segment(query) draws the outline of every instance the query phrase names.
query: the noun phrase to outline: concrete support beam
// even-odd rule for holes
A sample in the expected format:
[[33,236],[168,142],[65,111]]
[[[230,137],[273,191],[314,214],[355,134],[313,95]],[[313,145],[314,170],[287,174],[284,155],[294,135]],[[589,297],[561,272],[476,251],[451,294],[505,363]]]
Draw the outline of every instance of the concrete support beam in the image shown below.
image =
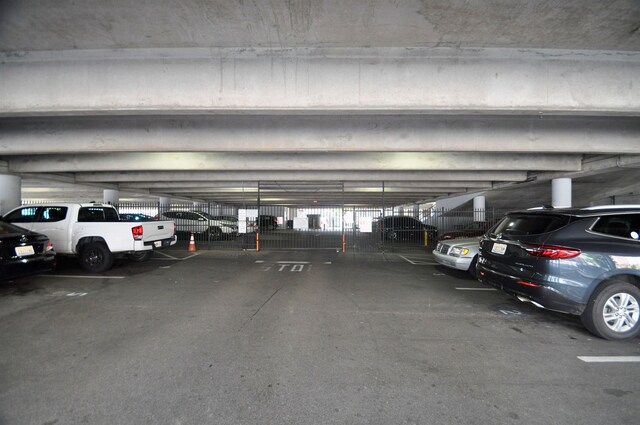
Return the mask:
[[4,214],[10,210],[21,205],[21,177],[13,175],[0,174],[0,215]]
[[103,202],[109,204],[117,204],[119,201],[119,197],[120,195],[118,190],[108,189],[104,189],[103,192]]
[[[211,182],[201,181],[177,181],[175,182],[146,182],[120,183],[119,187],[123,189],[135,189],[139,188],[150,189],[156,189],[160,188],[164,189],[181,188],[193,189],[202,188],[230,188],[228,187],[257,189],[258,182],[236,181],[215,181]],[[430,181],[426,182],[410,181],[397,182],[396,180],[391,182],[385,182],[385,189],[399,187],[403,188],[444,189],[454,190],[461,187],[468,188],[492,188],[492,183],[484,181]],[[352,188],[357,188],[362,186],[371,187],[377,182],[374,181],[349,181],[344,183],[345,189]],[[301,186],[301,182],[278,182],[277,185],[280,189],[290,187],[295,189]],[[312,185],[316,187],[323,185],[319,182],[313,182]],[[382,181],[381,180],[377,186],[382,187]]]
[[364,112],[384,111],[407,112],[461,112],[619,114],[637,115],[640,111],[640,52],[576,51],[481,48],[370,48],[224,49],[203,48],[52,51],[9,53],[0,53],[0,116],[159,113],[163,114],[257,112],[262,113],[347,111]]
[[559,178],[552,180],[552,206],[555,208],[568,208],[572,206],[572,180],[569,178]]
[[75,182],[82,183],[124,182],[147,181],[157,182],[198,181],[246,181],[283,181],[287,182],[296,181],[370,181],[385,182],[445,180],[457,182],[471,180],[490,182],[509,182],[513,181],[520,182],[527,180],[527,171],[445,171],[439,170],[437,171],[379,171],[375,172],[363,171],[267,171],[263,172],[249,171],[173,171],[155,172],[151,171],[109,172],[93,172],[77,173]]
[[289,170],[299,171],[326,170],[334,171],[347,170],[388,171],[407,170],[517,170],[521,169],[555,171],[581,171],[582,154],[520,154],[498,153],[348,153],[311,153],[289,154],[267,153],[129,153],[70,155],[17,156],[9,159],[9,167],[12,173],[114,171],[130,169],[139,171],[208,170],[257,170],[266,171]]
[[0,151],[2,155],[71,154],[102,152],[280,152],[288,151],[307,152],[345,151],[446,152],[530,152],[602,154],[640,153],[640,120],[635,118],[535,116],[427,116],[413,115],[321,116],[213,116],[159,117],[109,117],[14,119],[0,120]]

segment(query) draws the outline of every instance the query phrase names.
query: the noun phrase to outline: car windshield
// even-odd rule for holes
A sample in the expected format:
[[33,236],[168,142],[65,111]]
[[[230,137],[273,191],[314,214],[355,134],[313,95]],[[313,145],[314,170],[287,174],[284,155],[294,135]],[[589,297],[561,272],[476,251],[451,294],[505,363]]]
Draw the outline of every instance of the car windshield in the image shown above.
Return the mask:
[[568,216],[554,215],[528,214],[511,214],[504,217],[500,223],[493,229],[492,234],[523,235],[533,235],[551,232],[556,230],[568,224],[570,220]]

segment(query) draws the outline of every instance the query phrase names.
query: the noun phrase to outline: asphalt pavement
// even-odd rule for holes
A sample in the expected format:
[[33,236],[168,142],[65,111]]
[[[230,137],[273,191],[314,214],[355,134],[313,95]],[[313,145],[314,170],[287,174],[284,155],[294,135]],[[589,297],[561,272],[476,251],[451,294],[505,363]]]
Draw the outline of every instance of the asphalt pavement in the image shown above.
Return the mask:
[[0,424],[14,425],[95,424],[496,424],[640,424],[640,338],[614,343],[590,335],[576,318],[538,309],[478,283],[465,273],[436,266],[428,252],[345,254],[328,251],[287,252],[201,251],[194,253],[177,249],[158,252],[146,263],[117,262],[112,270],[101,275],[86,275],[73,260],[63,260],[57,273],[0,284]]

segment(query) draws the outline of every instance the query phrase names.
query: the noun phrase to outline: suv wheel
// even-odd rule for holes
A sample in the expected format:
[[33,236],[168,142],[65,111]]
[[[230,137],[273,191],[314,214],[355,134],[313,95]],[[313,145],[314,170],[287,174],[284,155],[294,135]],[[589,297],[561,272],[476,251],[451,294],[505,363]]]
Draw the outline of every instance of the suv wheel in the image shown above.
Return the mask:
[[584,325],[589,331],[596,335],[609,340],[618,340],[630,338],[640,333],[640,289],[632,284],[622,281],[612,281],[596,291],[590,300],[581,318]]

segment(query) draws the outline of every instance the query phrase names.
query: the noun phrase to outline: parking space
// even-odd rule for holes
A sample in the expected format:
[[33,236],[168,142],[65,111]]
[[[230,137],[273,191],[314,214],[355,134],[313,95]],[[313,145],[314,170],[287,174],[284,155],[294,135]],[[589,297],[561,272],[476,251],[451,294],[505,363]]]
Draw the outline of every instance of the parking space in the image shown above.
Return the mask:
[[326,423],[330,424],[551,423],[636,424],[638,409],[634,396],[640,390],[639,339],[617,342],[596,339],[583,328],[578,319],[522,304],[475,281],[466,273],[437,266],[429,254],[419,252],[350,254],[321,251],[299,252],[186,251],[165,250],[144,263],[117,262],[107,274],[86,277],[74,261],[63,261],[57,273],[3,284],[0,291],[0,383],[0,423],[15,424],[97,423],[268,424]]

